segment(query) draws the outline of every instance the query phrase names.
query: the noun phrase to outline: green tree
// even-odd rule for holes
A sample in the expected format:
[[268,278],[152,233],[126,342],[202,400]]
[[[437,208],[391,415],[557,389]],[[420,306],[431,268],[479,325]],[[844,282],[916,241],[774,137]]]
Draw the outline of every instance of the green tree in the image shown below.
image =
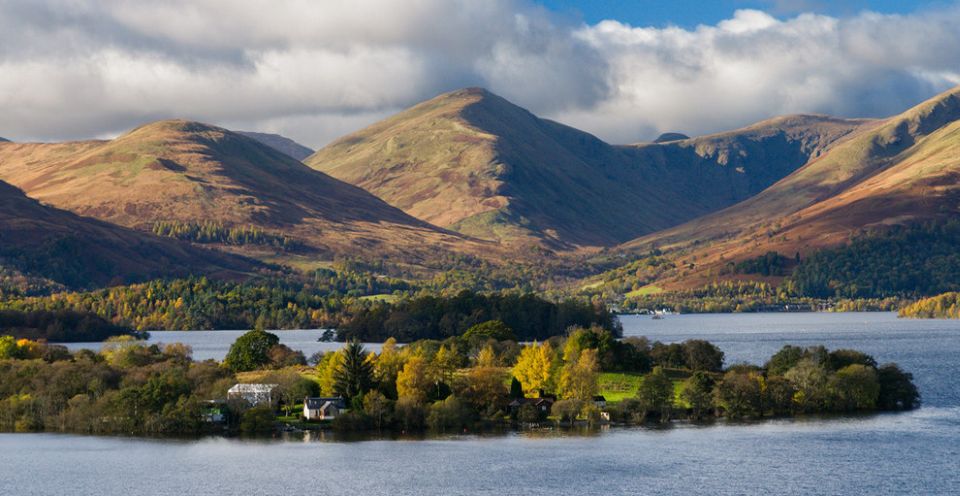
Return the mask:
[[763,390],[765,385],[764,380],[756,371],[730,370],[724,375],[723,380],[715,387],[716,403],[722,407],[727,417],[736,419],[741,418],[754,418],[763,416]]
[[0,359],[16,358],[18,349],[15,338],[13,336],[5,335],[0,337]]
[[522,385],[519,380],[515,377],[511,377],[511,381],[509,397],[512,399],[520,399],[525,397]]
[[698,420],[702,419],[705,414],[713,408],[713,391],[714,381],[708,374],[702,371],[695,371],[684,383],[683,390],[681,394],[682,398],[690,405],[692,418]]
[[366,393],[363,398],[363,405],[364,413],[372,419],[378,430],[381,430],[387,421],[391,412],[391,401],[379,391],[375,390],[371,390]]
[[334,391],[339,395],[345,398],[352,398],[361,396],[372,388],[373,368],[364,348],[359,342],[353,341],[345,346],[342,350],[342,360],[334,370]]
[[857,363],[853,363],[839,370],[829,379],[828,388],[830,392],[833,409],[843,411],[854,411],[871,410],[875,408],[879,396],[880,386],[875,368]]
[[685,363],[688,368],[693,371],[703,371],[718,372],[722,370],[724,359],[724,353],[718,347],[707,341],[693,339],[695,340],[688,340],[682,343]]
[[484,341],[491,339],[499,341],[515,341],[516,337],[512,329],[500,320],[491,320],[474,325],[467,329],[463,336],[464,339],[471,340],[478,339]]
[[786,372],[784,376],[796,390],[794,401],[802,411],[817,411],[823,409],[827,398],[827,388],[828,374],[826,369],[822,363],[811,357],[807,357],[800,360],[796,365]]
[[642,410],[642,417],[645,418],[652,413],[659,413],[661,422],[667,422],[670,418],[672,409],[674,402],[674,394],[673,383],[665,374],[661,367],[655,367],[652,372],[644,377],[638,389],[636,397]]
[[249,433],[268,432],[273,430],[276,417],[271,407],[267,405],[260,405],[246,410],[241,416],[240,429],[242,432]]
[[912,381],[913,375],[903,371],[895,364],[891,363],[881,366],[878,370],[878,380],[880,387],[877,403],[878,408],[885,410],[911,410],[920,404],[920,393]]
[[225,366],[236,372],[254,370],[270,363],[269,351],[280,342],[277,335],[261,330],[252,330],[242,335],[232,344],[224,361]]

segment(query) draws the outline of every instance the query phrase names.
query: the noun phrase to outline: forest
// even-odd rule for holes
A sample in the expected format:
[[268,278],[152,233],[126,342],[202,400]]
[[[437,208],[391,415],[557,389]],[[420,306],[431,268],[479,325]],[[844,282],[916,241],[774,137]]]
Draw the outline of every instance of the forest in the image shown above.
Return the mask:
[[[483,322],[484,331],[439,340],[422,340],[402,346],[389,338],[379,353],[370,353],[359,342],[346,343],[340,350],[309,357],[278,343],[278,336],[256,328],[236,340],[223,363],[193,361],[190,348],[181,344],[147,345],[127,337],[112,339],[100,353],[85,350],[69,353],[63,346],[0,337],[0,430],[144,434],[199,434],[209,432],[271,432],[281,428],[330,428],[347,431],[475,431],[496,425],[522,426],[612,422],[616,424],[663,423],[676,419],[705,420],[716,418],[749,419],[815,413],[913,409],[921,401],[911,375],[894,364],[879,365],[871,356],[854,350],[785,346],[762,366],[739,364],[725,367],[723,352],[707,341],[697,340],[666,344],[635,337],[619,340],[610,331],[597,326],[571,328],[564,335],[526,344],[490,337],[501,332],[514,332],[502,322]],[[299,417],[304,397],[319,395],[343,397],[348,407],[330,423],[310,424]],[[227,399],[227,389],[239,382],[275,384],[273,404],[254,407],[244,401]],[[225,415],[223,424],[209,420],[212,409]]]
[[801,261],[783,286],[793,294],[819,298],[835,297],[868,298],[895,296],[918,297],[960,290],[960,222],[953,220],[901,226],[893,226],[875,229],[853,238],[847,246],[817,252]]
[[92,313],[69,310],[61,310],[49,311],[43,310],[24,312],[3,309],[0,313],[0,332],[7,333],[13,337],[58,342],[94,342],[103,341],[113,336],[128,335],[134,335],[138,337],[144,337],[145,333],[139,333],[129,328],[115,325]]
[[511,328],[519,340],[526,341],[559,335],[572,326],[585,326],[598,325],[619,335],[620,325],[616,318],[605,306],[570,299],[555,303],[531,294],[498,293],[483,294],[464,291],[453,297],[423,296],[390,304],[378,304],[360,309],[337,329],[338,340],[354,340],[380,342],[392,337],[403,343],[423,339],[443,339],[464,333],[472,326],[487,321],[501,321]]
[[927,298],[921,299],[903,307],[899,311],[899,316],[906,318],[941,318],[956,319],[960,318],[960,293],[956,292],[950,292]]
[[214,221],[194,222],[168,221],[156,221],[152,230],[154,234],[199,243],[216,243],[235,246],[252,245],[258,245],[267,246],[287,251],[303,250],[305,247],[302,242],[285,235],[272,233],[254,226],[239,226],[227,227],[223,223]]

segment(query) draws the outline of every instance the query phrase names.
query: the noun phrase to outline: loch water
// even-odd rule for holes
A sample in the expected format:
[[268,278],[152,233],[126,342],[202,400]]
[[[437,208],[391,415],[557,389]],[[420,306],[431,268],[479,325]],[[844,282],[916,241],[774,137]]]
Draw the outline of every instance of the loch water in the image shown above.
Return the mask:
[[[501,495],[528,494],[568,495],[699,494],[724,495],[784,494],[789,495],[960,494],[960,321],[898,319],[891,313],[812,313],[786,314],[681,315],[655,320],[642,316],[623,316],[625,335],[643,335],[666,342],[705,338],[723,348],[729,363],[760,363],[786,343],[857,349],[873,354],[880,363],[896,362],[913,374],[923,397],[923,407],[911,412],[839,417],[787,419],[750,423],[675,424],[666,428],[613,428],[589,432],[541,431],[486,435],[454,435],[416,439],[384,439],[350,440],[331,435],[304,434],[253,440],[212,437],[186,440],[83,436],[55,434],[0,434],[0,495],[212,495],[235,494],[414,495]],[[191,341],[157,332],[150,339],[163,342],[188,341],[198,358],[222,358],[235,336],[190,330]],[[280,332],[282,342],[303,344],[308,355],[322,346],[309,331]]]

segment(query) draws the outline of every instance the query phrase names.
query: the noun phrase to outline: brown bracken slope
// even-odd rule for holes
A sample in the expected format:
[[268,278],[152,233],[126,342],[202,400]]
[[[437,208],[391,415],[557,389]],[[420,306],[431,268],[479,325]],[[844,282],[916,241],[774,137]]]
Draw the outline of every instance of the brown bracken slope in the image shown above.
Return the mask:
[[[363,190],[309,168],[298,161],[255,140],[221,128],[195,122],[174,120],[151,123],[112,140],[46,144],[0,143],[0,177],[24,190],[30,196],[55,207],[143,231],[150,231],[157,221],[203,222],[215,221],[229,227],[253,226],[298,240],[320,259],[339,254],[362,258],[388,256],[404,259],[423,259],[436,250],[462,249],[479,251],[481,245],[412,217]],[[247,248],[250,254],[260,256],[254,247]]]
[[170,277],[198,274],[229,278],[242,277],[260,268],[259,264],[240,257],[192,246],[176,240],[161,238],[45,206],[27,197],[19,189],[0,181],[0,266],[5,274],[18,273],[41,278],[76,289],[138,281],[158,277]]
[[851,235],[870,227],[955,217],[960,210],[960,90],[958,86],[899,115],[865,126],[838,143],[825,153],[756,196],[732,207],[674,228],[641,238],[625,245],[622,249],[641,253],[654,246],[673,251],[686,270],[671,275],[665,286],[692,287],[715,279],[725,264],[775,251],[788,256],[846,243]]
[[417,218],[472,236],[507,243],[535,243],[556,248],[609,246],[716,211],[756,194],[821,153],[866,122],[815,116],[795,116],[771,120],[737,131],[693,139],[614,147],[584,132],[536,116],[483,89],[471,88],[441,95],[328,145],[304,161],[310,166],[361,187]]

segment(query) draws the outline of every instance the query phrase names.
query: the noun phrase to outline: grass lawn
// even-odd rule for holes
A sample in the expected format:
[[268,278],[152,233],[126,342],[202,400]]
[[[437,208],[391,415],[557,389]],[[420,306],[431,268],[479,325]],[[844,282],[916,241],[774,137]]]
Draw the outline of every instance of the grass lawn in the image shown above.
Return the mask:
[[[618,402],[628,399],[634,398],[643,380],[644,374],[634,373],[616,373],[609,372],[600,374],[600,393],[609,402]],[[664,372],[673,382],[675,405],[684,408],[688,407],[687,403],[681,399],[681,393],[683,389],[683,383],[688,374],[684,371],[668,369]]]
[[627,298],[643,296],[657,294],[663,292],[663,289],[657,286],[653,285],[648,285],[640,288],[636,290],[629,292],[624,295]]

